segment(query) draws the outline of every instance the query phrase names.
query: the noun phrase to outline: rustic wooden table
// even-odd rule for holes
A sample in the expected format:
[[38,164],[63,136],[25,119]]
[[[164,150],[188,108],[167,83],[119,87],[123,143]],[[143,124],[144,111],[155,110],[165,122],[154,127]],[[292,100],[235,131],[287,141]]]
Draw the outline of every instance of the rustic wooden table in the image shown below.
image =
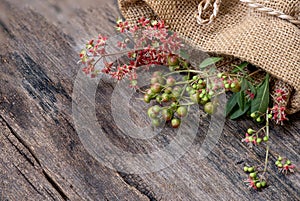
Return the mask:
[[[216,146],[206,158],[200,159],[191,154],[186,154],[175,163],[161,171],[144,174],[127,174],[109,169],[90,155],[83,146],[74,127],[72,116],[72,94],[74,81],[80,67],[77,63],[79,50],[86,41],[100,33],[113,34],[115,18],[120,16],[116,1],[110,0],[86,1],[72,0],[0,0],[0,143],[0,200],[24,201],[31,200],[144,200],[282,200],[294,201],[300,200],[300,190],[299,174],[285,176],[277,173],[273,166],[269,174],[270,185],[263,191],[250,191],[242,181],[247,177],[242,168],[248,161],[247,157],[256,162],[264,160],[264,150],[258,149],[253,153],[241,141],[244,131],[250,126],[256,127],[254,123],[248,119],[237,121],[227,120],[222,134]],[[299,165],[300,113],[290,117],[290,121],[283,127],[272,126],[271,133],[272,150],[269,164],[275,161],[274,152],[286,155]],[[115,144],[134,152],[143,150],[143,142],[137,142],[124,138],[113,132],[108,134]],[[100,82],[101,94],[97,98],[97,109],[109,110],[111,85],[107,82]],[[112,124],[100,110],[97,115],[99,121],[106,122],[108,127]]]

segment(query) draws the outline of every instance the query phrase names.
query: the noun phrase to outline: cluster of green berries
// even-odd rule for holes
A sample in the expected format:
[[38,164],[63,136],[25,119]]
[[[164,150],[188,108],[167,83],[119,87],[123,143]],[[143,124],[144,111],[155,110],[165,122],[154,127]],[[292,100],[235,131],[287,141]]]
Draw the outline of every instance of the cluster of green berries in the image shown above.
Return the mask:
[[195,75],[190,79],[188,78],[190,77],[185,77],[183,78],[187,80],[191,80],[190,81],[189,85],[186,87],[186,91],[189,95],[193,103],[200,103],[205,104],[210,99],[213,94],[214,93],[209,93],[207,89],[206,91],[206,82],[198,76],[196,75]]
[[172,104],[169,106],[162,107],[158,105],[155,105],[149,108],[148,111],[148,115],[151,119],[152,121],[152,125],[156,127],[160,126],[163,122],[170,122],[172,127],[174,128],[178,128],[180,126],[181,122],[181,118],[183,118],[187,116],[188,112],[188,110],[186,106],[178,106],[174,104]]
[[155,99],[159,104],[164,103],[170,102],[171,101],[176,102],[181,95],[181,94],[183,90],[180,86],[175,86],[176,82],[175,78],[171,76],[169,76],[166,80],[163,76],[161,72],[158,71],[154,72],[150,82],[151,82],[151,84],[150,89],[146,90],[146,92],[144,95],[144,101],[149,104],[151,100]]
[[240,79],[239,81],[237,78],[233,78],[223,73],[219,73],[218,72],[217,77],[222,80],[222,85],[225,89],[227,91],[231,91],[235,93],[240,91],[241,89]]
[[276,160],[275,164],[280,171],[284,173],[290,172],[294,172],[294,170],[296,166],[293,164],[292,163],[290,160],[285,158],[284,160],[280,155],[277,159],[277,162]]
[[244,182],[247,182],[249,186],[250,187],[256,189],[258,189],[266,187],[267,183],[264,179],[260,179],[257,174],[257,172],[254,167],[245,166],[244,168],[244,172],[249,173],[249,178]]
[[181,118],[187,117],[188,112],[188,108],[185,106],[179,104],[179,100],[181,95],[183,91],[182,87],[175,85],[177,81],[174,77],[170,76],[166,79],[164,78],[162,73],[158,71],[154,72],[150,81],[151,83],[150,89],[147,90],[144,96],[144,101],[149,104],[151,100],[155,100],[158,104],[153,106],[148,109],[148,115],[152,121],[152,125],[156,127],[161,125],[164,122],[171,122],[172,128],[178,128],[181,122]]
[[[209,114],[213,114],[216,108],[214,104],[210,102],[210,100],[215,93],[214,92],[217,88],[217,84],[208,87],[206,81],[201,78],[199,75],[189,76],[187,75],[182,78],[182,81],[185,81],[189,83],[189,84],[185,89],[188,94],[191,101],[196,104],[200,104],[204,105],[204,111],[208,113]],[[183,69],[188,69],[189,65],[186,61],[178,59],[178,57],[174,55],[170,55],[168,58],[168,63],[170,71],[173,71]],[[213,89],[214,86],[214,91]]]
[[[176,70],[187,69],[189,64],[182,60],[178,59],[178,57],[174,55],[170,55],[168,58],[168,63],[171,73],[165,75],[159,71],[155,71],[152,75],[150,82],[150,88],[146,90],[143,100],[147,103],[149,103],[153,100],[156,104],[148,109],[148,116],[151,118],[153,126],[158,126],[165,122],[171,122],[172,127],[178,128],[181,122],[182,118],[187,117],[188,109],[187,105],[198,104],[204,105],[204,111],[209,114],[213,114],[216,109],[216,105],[210,101],[215,94],[213,90],[207,87],[207,82],[198,75],[184,75],[181,80],[171,75],[180,75],[180,70],[177,74]],[[185,102],[184,105],[180,103]]]
[[[263,121],[264,119],[264,114],[262,115],[258,112],[254,112],[249,115],[255,120],[255,121],[259,123]],[[268,114],[267,116],[270,120],[272,118],[272,114]]]
[[252,128],[248,128],[247,132],[244,139],[243,138],[242,142],[245,142],[249,144],[250,145],[257,145],[261,143],[262,142],[266,142],[270,139],[269,138],[266,134],[265,136],[261,131],[263,130],[257,131],[253,130]]

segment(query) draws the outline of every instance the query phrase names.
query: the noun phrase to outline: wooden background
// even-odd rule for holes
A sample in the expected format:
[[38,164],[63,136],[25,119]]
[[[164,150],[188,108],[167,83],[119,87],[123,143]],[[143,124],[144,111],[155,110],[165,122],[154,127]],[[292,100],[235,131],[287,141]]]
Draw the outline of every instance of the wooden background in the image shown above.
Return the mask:
[[[244,131],[250,126],[257,128],[253,122],[248,119],[237,121],[227,121],[221,137],[217,145],[207,158],[200,160],[189,153],[169,167],[158,172],[140,175],[128,174],[115,171],[104,166],[87,153],[79,139],[72,118],[72,90],[75,78],[81,67],[77,64],[78,53],[85,42],[99,33],[114,34],[114,20],[120,15],[115,1],[111,0],[82,1],[73,0],[0,0],[0,164],[0,200],[24,201],[31,200],[144,200],[284,200],[292,201],[300,199],[300,190],[299,174],[285,176],[277,173],[272,164],[269,176],[269,186],[263,191],[248,190],[243,180],[247,177],[241,168],[247,163],[249,158],[257,163],[265,158],[263,148],[252,152],[241,141]],[[283,127],[272,125],[271,132],[272,150],[270,160],[271,165],[275,160],[275,152],[287,156],[299,166],[300,113],[290,116],[290,121]],[[98,109],[109,108],[112,85],[107,82],[101,82],[99,88],[103,89],[102,94],[97,99]],[[114,133],[108,133],[112,141],[122,147],[127,147],[128,151],[138,151],[143,145],[121,137]],[[100,111],[98,115],[99,120],[110,123]]]

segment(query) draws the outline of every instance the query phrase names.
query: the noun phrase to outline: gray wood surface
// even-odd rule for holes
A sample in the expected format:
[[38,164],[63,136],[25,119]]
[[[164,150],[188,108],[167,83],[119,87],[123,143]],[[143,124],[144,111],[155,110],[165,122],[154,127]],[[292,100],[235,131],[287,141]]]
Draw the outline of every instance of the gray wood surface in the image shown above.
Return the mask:
[[[175,163],[159,171],[145,174],[129,174],[110,169],[98,161],[87,152],[76,131],[72,115],[72,96],[74,81],[80,67],[77,63],[79,50],[87,40],[96,36],[100,33],[113,34],[114,21],[120,15],[115,1],[111,0],[86,1],[72,0],[0,0],[0,194],[0,200],[76,200],[225,200],[285,200],[289,201],[300,200],[300,190],[299,174],[285,176],[277,173],[273,165],[276,154],[286,155],[299,166],[300,113],[290,116],[290,121],[283,127],[272,125],[271,130],[272,150],[270,160],[269,186],[263,191],[248,190],[243,181],[247,177],[241,168],[251,160],[257,163],[264,160],[264,150],[255,148],[255,152],[251,151],[240,141],[249,126],[258,128],[250,119],[235,121],[227,120],[222,134],[216,146],[206,158],[200,160],[196,152],[188,152]],[[172,138],[171,134],[162,135],[148,142],[124,137],[115,130],[110,114],[110,97],[114,84],[103,80],[98,87],[96,102],[97,119],[105,123],[108,137],[117,146],[131,152],[142,152],[153,144],[163,146]],[[201,146],[204,137],[198,134],[193,144]]]

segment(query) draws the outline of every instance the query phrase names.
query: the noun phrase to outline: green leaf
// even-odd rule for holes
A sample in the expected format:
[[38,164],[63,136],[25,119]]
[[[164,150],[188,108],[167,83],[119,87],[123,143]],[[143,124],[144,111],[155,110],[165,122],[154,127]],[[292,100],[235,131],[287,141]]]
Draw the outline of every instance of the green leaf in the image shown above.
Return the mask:
[[188,59],[190,58],[189,54],[183,50],[180,50],[179,53],[180,57],[187,60]]
[[256,90],[252,83],[247,80],[247,79],[243,77],[241,80],[241,92],[245,93],[244,94],[244,98],[245,96],[246,91],[249,91],[250,90],[252,94],[253,92],[255,98],[256,93]]
[[248,80],[243,77],[241,80],[241,91],[244,91],[248,89],[249,88],[249,84]]
[[230,119],[231,119],[233,120],[238,118],[245,114],[250,108],[250,104],[248,101],[245,105],[245,106],[243,110],[240,108],[230,115]]
[[256,94],[256,90],[252,83],[247,80],[247,79],[243,77],[241,81],[241,91],[245,91],[249,89],[249,91],[250,89],[252,93]]
[[250,82],[248,82],[249,88],[254,95],[256,95],[256,90],[252,83]]
[[237,100],[238,94],[236,93],[234,93],[227,102],[226,107],[226,116],[230,113],[237,104]]
[[199,66],[200,70],[201,69],[205,68],[213,64],[218,62],[219,61],[223,59],[224,58],[218,57],[212,57],[208,58],[203,61],[202,62]]
[[241,110],[244,110],[245,102],[245,96],[243,91],[241,91],[237,93],[238,95],[237,102],[239,106],[240,109],[241,107]]
[[236,73],[240,71],[244,73],[246,72],[243,70],[249,63],[247,62],[242,62],[241,64],[237,66],[235,65],[236,68],[232,70],[232,73]]
[[257,89],[255,98],[251,101],[251,113],[258,111],[262,113],[265,113],[267,110],[269,103],[269,98],[270,94],[269,89],[269,74],[267,74],[265,79],[261,85]]

